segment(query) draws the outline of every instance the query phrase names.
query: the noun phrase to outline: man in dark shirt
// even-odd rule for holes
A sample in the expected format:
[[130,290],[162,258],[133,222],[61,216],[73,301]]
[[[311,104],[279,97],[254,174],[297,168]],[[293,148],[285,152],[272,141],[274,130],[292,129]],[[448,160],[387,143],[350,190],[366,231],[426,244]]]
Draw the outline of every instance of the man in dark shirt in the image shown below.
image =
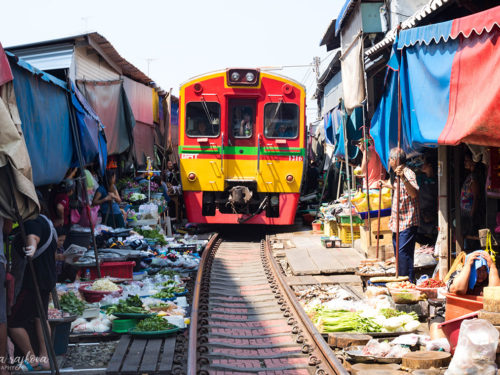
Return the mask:
[[[8,326],[11,337],[27,357],[25,364],[28,369],[46,369],[50,368],[40,320],[36,305],[36,296],[34,286],[34,278],[29,265],[26,265],[21,289],[8,319]],[[45,313],[47,314],[50,291],[56,286],[56,272],[55,255],[57,247],[57,238],[54,227],[47,217],[40,215],[36,219],[26,221],[24,225],[27,238],[24,250],[25,255],[32,258]],[[34,319],[39,346],[39,354],[35,356],[26,328],[26,323]]]

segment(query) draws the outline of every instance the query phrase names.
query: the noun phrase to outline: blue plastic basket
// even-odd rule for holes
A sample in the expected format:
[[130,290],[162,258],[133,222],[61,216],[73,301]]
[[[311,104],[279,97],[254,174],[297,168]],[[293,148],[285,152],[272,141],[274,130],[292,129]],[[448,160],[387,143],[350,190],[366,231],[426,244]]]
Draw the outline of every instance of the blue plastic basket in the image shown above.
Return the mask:
[[[380,210],[380,217],[390,216],[391,212],[391,208],[386,208],[388,209],[384,209]],[[378,210],[374,210],[369,212],[370,216],[370,218],[377,218],[378,216]],[[362,212],[358,213],[361,217],[364,220],[368,218],[368,212],[366,211],[367,212]]]

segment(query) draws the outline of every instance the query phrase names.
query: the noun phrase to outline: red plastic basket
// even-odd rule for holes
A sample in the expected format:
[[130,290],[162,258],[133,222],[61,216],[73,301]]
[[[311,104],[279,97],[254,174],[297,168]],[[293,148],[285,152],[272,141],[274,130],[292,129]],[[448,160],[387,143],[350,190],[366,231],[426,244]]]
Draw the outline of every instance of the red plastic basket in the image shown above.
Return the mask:
[[446,296],[446,303],[445,320],[448,321],[479,310],[483,309],[483,299],[481,296],[467,295],[459,295],[448,293]]
[[[105,262],[101,263],[101,273],[102,277],[112,277],[133,280],[133,269],[136,263],[133,261],[127,261],[125,262]],[[90,277],[92,281],[98,278],[97,269],[96,267],[87,267],[90,271]],[[79,271],[81,277],[87,268],[83,268]]]
[[438,327],[442,329],[448,340],[450,344],[450,350],[453,355],[458,342],[461,325],[464,320],[469,319],[473,319],[478,317],[478,312],[474,312],[459,317],[451,320],[440,323]]
[[111,292],[109,291],[101,291],[87,290],[86,288],[90,286],[92,284],[87,284],[80,286],[79,289],[78,289],[87,302],[91,303],[98,302],[103,299],[106,295],[115,294],[120,296],[123,291],[123,290],[120,286],[118,291]]

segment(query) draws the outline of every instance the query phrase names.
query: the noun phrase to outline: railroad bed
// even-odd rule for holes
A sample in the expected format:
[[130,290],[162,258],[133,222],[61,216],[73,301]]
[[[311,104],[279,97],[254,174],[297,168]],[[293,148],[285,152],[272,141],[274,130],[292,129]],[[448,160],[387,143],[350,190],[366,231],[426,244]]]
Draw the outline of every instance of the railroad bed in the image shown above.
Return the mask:
[[234,242],[226,241],[222,238],[213,238],[203,255],[195,286],[189,338],[188,375],[261,374],[306,375],[311,374],[348,374],[302,310],[289,287],[284,283],[282,274],[270,252],[268,244],[265,240],[250,242]]

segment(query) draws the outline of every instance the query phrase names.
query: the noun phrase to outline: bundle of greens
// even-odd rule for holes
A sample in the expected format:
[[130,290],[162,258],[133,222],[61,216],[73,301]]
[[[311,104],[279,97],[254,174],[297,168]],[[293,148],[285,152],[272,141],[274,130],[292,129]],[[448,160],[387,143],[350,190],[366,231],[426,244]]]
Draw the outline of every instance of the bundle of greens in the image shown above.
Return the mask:
[[325,310],[319,309],[316,314],[314,323],[322,333],[339,332],[358,332],[362,333],[371,332],[381,332],[382,328],[379,324],[377,324],[373,318],[366,317],[362,317],[359,313],[342,310],[337,311],[335,310]]
[[137,227],[136,232],[141,235],[148,239],[150,239],[154,241],[160,245],[167,245],[167,242],[164,237],[157,229],[152,229],[150,230],[138,228]]
[[384,308],[379,310],[380,313],[387,319],[404,315],[410,315],[414,320],[418,320],[419,318],[416,312],[413,311],[409,313],[407,313],[390,308]]
[[139,297],[137,295],[133,296],[129,296],[127,299],[119,301],[118,304],[112,305],[105,311],[109,315],[116,313],[126,313],[145,314],[147,313]]
[[85,308],[86,304],[75,295],[74,292],[70,291],[60,296],[60,306],[61,310],[70,314],[71,315],[81,315]]
[[167,321],[163,318],[158,316],[153,316],[140,321],[137,325],[135,329],[137,331],[149,332],[154,331],[160,331],[172,329],[177,327]]
[[175,293],[174,291],[175,287],[168,287],[170,288],[165,288],[160,291],[152,296],[153,298],[166,299],[175,297]]

